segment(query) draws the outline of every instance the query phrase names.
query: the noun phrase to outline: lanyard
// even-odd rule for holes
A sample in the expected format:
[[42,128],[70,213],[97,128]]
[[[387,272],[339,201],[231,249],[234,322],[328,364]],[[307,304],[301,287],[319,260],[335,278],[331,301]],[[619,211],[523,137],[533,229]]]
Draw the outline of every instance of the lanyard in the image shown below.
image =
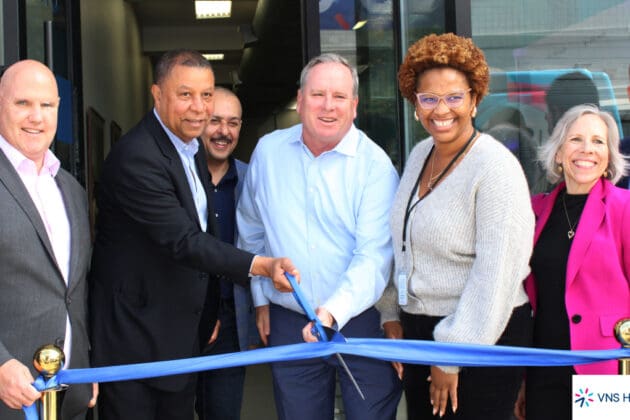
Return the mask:
[[[430,190],[423,195],[412,206],[411,203],[418,187],[423,174],[426,168],[428,162],[431,158],[435,148],[434,144],[423,164],[422,168],[412,189],[407,203],[404,220],[402,235],[402,252],[404,253],[406,249],[406,241],[407,227],[411,212],[412,212],[416,205],[426,197],[430,192]],[[473,132],[471,136],[464,145],[451,160],[446,167],[440,174],[433,185],[437,186],[437,185],[455,163],[462,155],[468,147],[475,137],[477,133],[476,129],[473,128]]]

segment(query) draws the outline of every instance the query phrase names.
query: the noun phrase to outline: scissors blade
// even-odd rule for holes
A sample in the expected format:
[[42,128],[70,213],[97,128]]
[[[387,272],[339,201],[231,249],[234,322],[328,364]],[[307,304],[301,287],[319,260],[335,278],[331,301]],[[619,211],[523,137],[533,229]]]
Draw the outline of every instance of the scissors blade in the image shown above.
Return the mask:
[[339,353],[335,353],[337,359],[349,377],[355,388],[359,394],[362,399],[365,400],[365,397],[360,388],[356,380],[350,371],[350,370],[342,356]]
[[[313,310],[308,303],[299,286],[295,278],[290,273],[285,273],[285,275],[289,281],[293,289],[293,296],[304,311],[309,320],[313,322],[313,326],[311,332],[317,337],[319,341],[329,341],[336,333],[345,341],[343,337],[330,328],[323,326]],[[362,399],[365,400],[365,397],[345,361],[339,353],[335,353],[336,357],[350,379]],[[327,329],[331,331],[331,337],[328,338]]]

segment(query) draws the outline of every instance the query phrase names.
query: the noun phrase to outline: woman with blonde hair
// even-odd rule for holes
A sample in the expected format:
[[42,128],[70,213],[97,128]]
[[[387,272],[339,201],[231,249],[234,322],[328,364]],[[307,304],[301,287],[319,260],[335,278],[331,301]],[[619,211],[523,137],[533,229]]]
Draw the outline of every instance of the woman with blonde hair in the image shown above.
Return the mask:
[[[621,318],[630,318],[630,191],[613,186],[626,172],[624,157],[619,151],[619,134],[615,120],[610,114],[594,105],[578,105],[568,110],[558,121],[549,139],[540,150],[539,156],[549,181],[557,186],[549,193],[534,196],[532,202],[536,218],[535,242],[531,263],[532,273],[524,283],[534,310],[534,346],[542,348],[581,350],[613,349],[620,347],[613,334],[614,323]],[[518,419],[540,419],[571,420],[571,378],[573,374],[617,374],[616,360],[585,365],[554,367],[532,367],[527,369],[526,381],[515,410]]]

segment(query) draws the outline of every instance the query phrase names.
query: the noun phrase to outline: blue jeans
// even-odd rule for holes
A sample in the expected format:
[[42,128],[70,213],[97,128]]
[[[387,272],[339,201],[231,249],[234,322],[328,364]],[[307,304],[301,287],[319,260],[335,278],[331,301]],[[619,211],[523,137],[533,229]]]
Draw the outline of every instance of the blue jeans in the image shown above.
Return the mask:
[[[200,420],[238,420],[240,417],[246,368],[244,366],[206,371],[199,374],[195,407]],[[219,319],[221,320],[221,326],[217,340],[211,345],[207,346],[204,350],[204,355],[215,355],[227,353],[238,352],[239,348],[233,299],[231,305],[225,301],[221,302]]]

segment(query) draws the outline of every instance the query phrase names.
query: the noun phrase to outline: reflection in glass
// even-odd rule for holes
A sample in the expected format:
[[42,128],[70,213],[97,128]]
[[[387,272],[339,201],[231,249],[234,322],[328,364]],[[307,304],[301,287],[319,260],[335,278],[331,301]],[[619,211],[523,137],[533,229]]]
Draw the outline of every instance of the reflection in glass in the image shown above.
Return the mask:
[[321,0],[320,5],[320,28],[321,52],[333,52],[341,54],[357,67],[359,74],[359,104],[356,125],[385,150],[396,166],[400,169],[400,144],[399,140],[396,73],[397,69],[394,41],[392,0],[366,0],[344,1]]
[[[630,19],[630,1],[604,0],[597,2],[578,0],[551,3],[545,0],[530,0],[526,2],[505,2],[501,0],[471,1],[471,14],[473,39],[483,50],[492,69],[491,92],[480,105],[476,123],[478,128],[495,134],[520,160],[530,183],[531,192],[540,192],[548,189],[546,182],[537,175],[535,154],[522,152],[523,148],[537,147],[544,142],[561,114],[572,105],[580,103],[595,103],[613,114],[617,120],[621,134],[630,132],[630,102],[628,97],[630,53],[630,41],[627,23]],[[519,135],[509,134],[502,127],[516,122]],[[530,135],[528,140],[520,140],[526,135]]]

